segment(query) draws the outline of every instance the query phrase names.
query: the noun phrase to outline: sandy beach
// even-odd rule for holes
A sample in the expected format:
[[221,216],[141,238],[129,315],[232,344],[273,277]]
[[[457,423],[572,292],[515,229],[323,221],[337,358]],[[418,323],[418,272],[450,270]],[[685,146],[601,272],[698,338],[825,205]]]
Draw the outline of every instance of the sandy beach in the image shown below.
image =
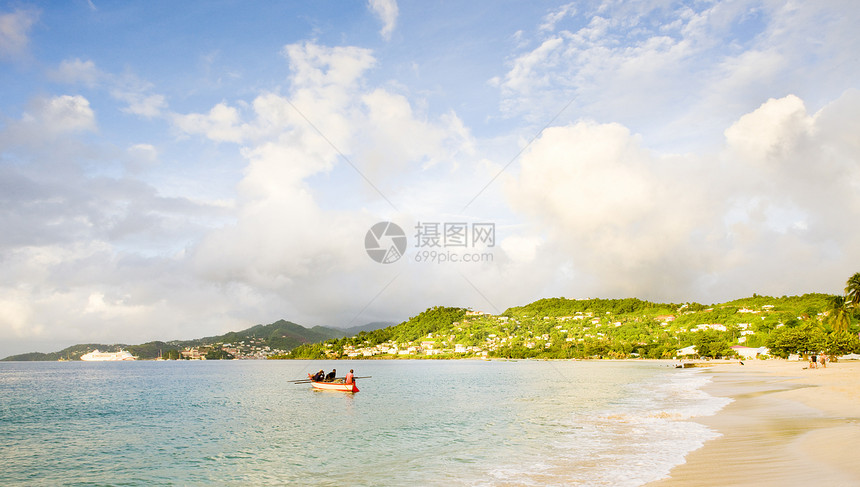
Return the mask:
[[860,362],[852,361],[828,364],[826,368],[806,369],[808,363],[777,360],[749,360],[740,365],[737,361],[713,364],[704,373],[713,375],[713,383],[705,388],[710,394],[732,398],[733,402],[714,416],[696,419],[722,434],[687,456],[685,463],[674,468],[667,479],[648,484],[652,487],[686,486],[797,485],[860,486],[860,463],[856,451],[860,444]]

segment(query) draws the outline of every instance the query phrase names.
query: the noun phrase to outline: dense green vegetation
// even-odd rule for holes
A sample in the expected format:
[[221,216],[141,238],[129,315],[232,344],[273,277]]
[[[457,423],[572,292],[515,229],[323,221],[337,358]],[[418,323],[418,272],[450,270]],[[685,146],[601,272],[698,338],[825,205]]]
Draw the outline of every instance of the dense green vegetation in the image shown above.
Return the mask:
[[[113,352],[124,349],[140,359],[154,359],[160,356],[166,359],[180,359],[180,351],[187,347],[209,347],[221,344],[237,344],[245,342],[273,349],[288,351],[302,344],[318,342],[329,339],[343,337],[344,331],[319,326],[309,329],[285,320],[280,320],[267,325],[257,325],[238,332],[229,332],[223,335],[201,338],[192,340],[162,341],[155,341],[137,345],[117,344],[80,344],[69,347],[58,352],[46,353],[35,352],[11,356],[3,359],[7,361],[38,361],[79,360],[80,356],[95,349]],[[215,353],[210,356],[216,358],[226,358],[231,354]],[[371,328],[379,324],[370,324]]]
[[597,314],[609,313],[615,315],[634,313],[673,313],[679,305],[665,304],[657,304],[633,298],[619,299],[592,299],[576,300],[564,298],[544,298],[525,306],[509,308],[502,316],[512,317],[517,316],[536,316],[557,317],[574,315],[578,312],[591,312]]
[[268,325],[259,325],[237,332],[229,332],[223,335],[181,342],[182,346],[199,346],[220,343],[237,343],[254,339],[262,342],[274,349],[290,350],[302,344],[318,342],[332,338],[344,337],[344,333],[339,330],[318,326],[309,329],[295,323],[284,320],[280,320]]
[[504,358],[673,358],[683,348],[693,345],[698,357],[731,357],[736,353],[731,347],[740,345],[753,348],[766,346],[771,349],[771,355],[786,357],[791,354],[825,353],[835,356],[860,351],[860,303],[860,272],[848,282],[845,297],[816,293],[799,296],[774,297],[757,295],[720,304],[708,305],[697,303],[654,303],[633,298],[621,299],[589,299],[545,298],[524,306],[511,308],[496,316],[455,308],[431,308],[398,325],[350,337],[299,346],[288,354],[271,358],[454,358],[471,357]]
[[[361,331],[355,336],[331,340],[321,343],[303,345],[291,351],[289,358],[315,359],[328,357],[330,350],[335,344],[341,349],[345,346],[355,346],[368,342],[379,344],[391,341],[408,341],[414,337],[419,337],[435,332],[440,329],[446,329],[453,323],[462,319],[465,314],[466,310],[458,308],[435,307],[427,310],[401,324],[369,331]],[[272,358],[287,358],[286,355]]]

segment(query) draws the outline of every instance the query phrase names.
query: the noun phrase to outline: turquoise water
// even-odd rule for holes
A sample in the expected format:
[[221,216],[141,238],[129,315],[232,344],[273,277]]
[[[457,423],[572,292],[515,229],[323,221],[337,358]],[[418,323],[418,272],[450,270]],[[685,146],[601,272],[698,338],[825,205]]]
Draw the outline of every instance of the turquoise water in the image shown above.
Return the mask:
[[[257,361],[0,363],[0,485],[331,485],[639,485],[662,477],[689,452],[716,435],[688,418],[714,413],[726,403],[699,390],[710,379],[696,370],[675,370],[658,364],[630,362],[456,361]],[[358,381],[359,394],[311,390],[309,385],[293,385],[286,381],[306,377],[306,372],[336,367],[341,374],[354,367],[357,375],[374,377]]]

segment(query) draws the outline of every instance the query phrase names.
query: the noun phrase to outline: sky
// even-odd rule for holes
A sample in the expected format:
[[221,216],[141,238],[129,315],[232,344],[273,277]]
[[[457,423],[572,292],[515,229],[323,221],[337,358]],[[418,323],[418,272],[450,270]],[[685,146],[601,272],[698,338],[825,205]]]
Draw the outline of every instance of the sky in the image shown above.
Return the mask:
[[438,2],[385,0],[292,2],[75,0],[63,2],[17,0],[0,4],[0,356],[34,351],[51,352],[76,343],[124,343],[197,338],[286,319],[307,326],[351,327],[378,320],[399,322],[432,306],[455,306],[495,313],[545,297],[592,298],[636,297],[652,301],[716,303],[747,296],[842,292],[847,278],[860,269],[860,8],[848,1],[510,1]]

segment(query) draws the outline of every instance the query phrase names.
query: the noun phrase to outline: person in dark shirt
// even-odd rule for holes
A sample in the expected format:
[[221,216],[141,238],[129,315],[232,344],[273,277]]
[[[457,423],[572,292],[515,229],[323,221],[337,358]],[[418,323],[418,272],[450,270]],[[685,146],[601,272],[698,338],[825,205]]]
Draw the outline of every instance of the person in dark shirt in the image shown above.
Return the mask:
[[320,371],[315,374],[311,377],[311,380],[319,382],[319,381],[323,381],[325,377],[325,372],[321,369]]
[[336,376],[336,369],[333,369],[330,373],[325,376],[325,381],[327,382],[331,382],[335,380]]

